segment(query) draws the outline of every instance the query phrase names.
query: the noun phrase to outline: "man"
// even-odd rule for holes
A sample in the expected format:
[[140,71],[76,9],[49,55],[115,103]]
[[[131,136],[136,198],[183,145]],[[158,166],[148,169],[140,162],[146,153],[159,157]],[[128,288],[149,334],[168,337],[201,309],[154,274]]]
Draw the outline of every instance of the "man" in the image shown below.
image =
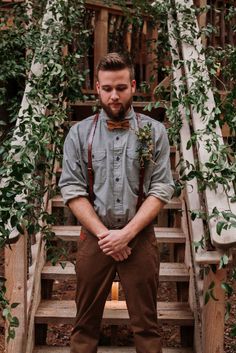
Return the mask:
[[[135,114],[132,105],[132,100],[136,85],[133,66],[127,58],[117,53],[110,53],[100,60],[97,70],[97,90],[102,108],[101,112],[80,122],[72,127],[65,141],[64,152],[63,169],[59,185],[65,202],[82,225],[82,229],[78,245],[76,272],[78,285],[76,294],[77,314],[71,341],[71,353],[97,353],[100,326],[105,302],[109,293],[114,277],[118,273],[125,295],[134,336],[137,353],[161,353],[161,345],[157,330],[157,312],[156,308],[159,264],[158,250],[152,223],[166,202],[170,200],[174,190],[169,163],[169,146],[166,131],[162,124],[144,115]],[[147,146],[149,155],[145,157]]]

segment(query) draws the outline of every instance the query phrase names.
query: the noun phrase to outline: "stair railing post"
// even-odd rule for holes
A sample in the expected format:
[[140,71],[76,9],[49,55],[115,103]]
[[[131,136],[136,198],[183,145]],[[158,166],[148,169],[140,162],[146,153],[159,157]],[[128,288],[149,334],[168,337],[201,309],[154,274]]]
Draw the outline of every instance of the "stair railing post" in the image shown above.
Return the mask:
[[105,9],[100,9],[96,14],[96,18],[94,36],[94,78],[93,87],[95,90],[96,86],[96,80],[97,82],[96,73],[96,67],[102,56],[106,55],[108,51],[108,18],[109,20],[108,10],[104,8]]
[[221,283],[226,281],[226,269],[219,269],[214,272],[211,269],[208,274],[204,276],[204,293],[209,289],[210,284],[214,282],[214,296],[216,300],[210,298],[207,304],[203,306],[202,313],[202,323],[203,345],[203,349],[204,353],[224,353],[224,333],[225,311],[225,291],[221,288]]
[[14,339],[10,339],[8,343],[6,340],[6,353],[21,353],[25,351],[26,338],[27,326],[27,265],[27,233],[21,235],[18,241],[10,247],[6,247],[5,252],[5,276],[7,280],[7,291],[6,295],[11,305],[12,303],[18,303],[18,306],[12,310],[12,315],[16,316],[19,320],[19,327],[15,328],[15,332],[16,334]]

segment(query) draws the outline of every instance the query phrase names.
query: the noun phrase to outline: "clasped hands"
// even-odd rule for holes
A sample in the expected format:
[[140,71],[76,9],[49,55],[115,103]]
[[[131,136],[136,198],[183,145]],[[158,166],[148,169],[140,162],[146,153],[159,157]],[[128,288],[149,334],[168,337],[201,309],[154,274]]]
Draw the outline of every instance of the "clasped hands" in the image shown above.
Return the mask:
[[129,240],[127,235],[126,235],[122,229],[120,230],[109,230],[99,234],[97,236],[99,240],[98,242],[99,246],[103,252],[107,255],[111,256],[117,261],[122,261],[127,259],[131,253],[131,249],[128,245]]

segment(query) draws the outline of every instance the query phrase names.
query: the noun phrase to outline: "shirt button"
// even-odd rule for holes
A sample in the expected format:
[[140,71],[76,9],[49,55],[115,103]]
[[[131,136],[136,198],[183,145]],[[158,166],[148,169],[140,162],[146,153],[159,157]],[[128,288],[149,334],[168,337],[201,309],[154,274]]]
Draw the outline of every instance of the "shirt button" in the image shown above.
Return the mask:
[[120,157],[116,157],[116,161],[119,161],[120,159]]
[[114,179],[118,182],[119,180],[119,178]]
[[118,135],[116,138],[117,142],[119,139]]
[[116,203],[120,203],[120,199],[115,200],[118,202]]

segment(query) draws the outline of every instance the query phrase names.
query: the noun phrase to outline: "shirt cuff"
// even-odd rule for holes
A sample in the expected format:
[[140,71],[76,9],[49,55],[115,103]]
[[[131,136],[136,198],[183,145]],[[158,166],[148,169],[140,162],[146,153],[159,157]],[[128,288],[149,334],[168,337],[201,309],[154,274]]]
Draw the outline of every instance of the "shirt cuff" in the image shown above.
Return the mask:
[[156,183],[158,184],[153,184],[147,195],[148,196],[154,196],[159,199],[166,203],[168,203],[171,199],[174,193],[174,185],[167,184],[161,183]]
[[88,197],[89,195],[87,191],[77,185],[68,185],[70,186],[65,186],[61,188],[61,192],[65,205],[67,205],[68,201],[72,199],[80,196],[84,197]]

